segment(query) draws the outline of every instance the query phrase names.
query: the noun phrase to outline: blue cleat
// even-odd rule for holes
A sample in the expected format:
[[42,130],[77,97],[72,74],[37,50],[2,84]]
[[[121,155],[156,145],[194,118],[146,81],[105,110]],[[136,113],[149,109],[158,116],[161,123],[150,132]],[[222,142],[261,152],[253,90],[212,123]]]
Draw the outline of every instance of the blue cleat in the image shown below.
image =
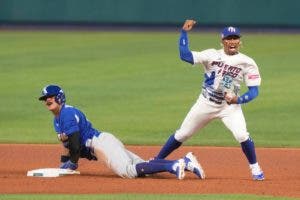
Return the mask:
[[264,174],[262,171],[260,174],[256,175],[253,174],[253,176],[252,174],[253,180],[261,181],[265,179]]

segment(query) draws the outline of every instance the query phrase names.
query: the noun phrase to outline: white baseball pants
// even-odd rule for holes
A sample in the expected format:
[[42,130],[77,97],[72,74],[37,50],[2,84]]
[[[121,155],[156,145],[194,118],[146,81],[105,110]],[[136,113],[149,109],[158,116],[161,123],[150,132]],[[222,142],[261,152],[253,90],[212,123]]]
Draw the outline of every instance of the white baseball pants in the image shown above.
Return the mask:
[[140,157],[130,151],[126,149],[122,142],[113,135],[106,132],[102,132],[98,137],[94,136],[91,141],[90,146],[94,151],[94,153],[98,160],[104,161],[109,168],[115,173],[120,176],[124,178],[133,178],[137,177],[137,174],[135,166],[139,163],[144,162]]
[[225,102],[219,105],[215,103],[208,100],[201,94],[196,102],[190,110],[183,122],[180,128],[176,131],[174,136],[177,141],[181,142],[185,141],[208,124],[208,123],[214,119],[219,118],[232,133],[236,140],[240,143],[245,141],[249,138],[249,134],[247,131],[245,119],[240,105],[236,104],[229,105]]

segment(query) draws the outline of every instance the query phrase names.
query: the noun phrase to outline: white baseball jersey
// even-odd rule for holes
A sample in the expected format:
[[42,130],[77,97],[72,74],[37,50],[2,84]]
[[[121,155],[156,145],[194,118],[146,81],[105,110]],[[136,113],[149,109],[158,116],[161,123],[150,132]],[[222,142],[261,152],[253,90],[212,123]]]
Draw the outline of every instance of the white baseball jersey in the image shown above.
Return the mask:
[[[233,92],[238,96],[240,88],[242,82],[245,81],[246,86],[260,86],[261,80],[258,68],[254,60],[247,56],[241,53],[234,55],[226,55],[223,49],[217,50],[213,49],[210,49],[199,52],[192,51],[194,62],[194,64],[203,64],[205,72],[209,77],[214,71],[215,77],[213,85],[203,84],[203,92],[208,94],[213,99],[219,102],[223,99],[222,82],[224,75],[228,75],[232,78],[232,82]],[[218,99],[215,97],[220,97]]]
[[174,138],[179,141],[183,142],[194,134],[198,130],[199,130],[212,120],[216,118],[220,118],[228,129],[232,132],[235,138],[239,142],[243,142],[250,138],[246,128],[246,124],[241,107],[241,105],[237,104],[228,105],[224,99],[224,86],[225,88],[227,83],[236,95],[238,95],[242,81],[245,82],[246,86],[259,86],[261,82],[259,71],[257,66],[253,59],[241,53],[234,55],[229,55],[225,54],[224,50],[209,49],[199,52],[192,51],[194,64],[201,64],[204,66],[204,70],[206,74],[206,79],[204,80],[202,92],[197,101],[188,113],[181,126],[176,132]]

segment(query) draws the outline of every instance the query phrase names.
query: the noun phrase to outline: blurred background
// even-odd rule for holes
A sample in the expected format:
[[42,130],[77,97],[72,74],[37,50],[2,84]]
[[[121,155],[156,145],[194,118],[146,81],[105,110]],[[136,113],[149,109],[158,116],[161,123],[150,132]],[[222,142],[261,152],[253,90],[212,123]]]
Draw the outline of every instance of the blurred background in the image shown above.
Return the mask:
[[[257,146],[270,147],[300,147],[299,125],[300,95],[299,69],[300,27],[300,0],[131,0],[0,0],[0,143],[57,143],[52,123],[53,117],[37,99],[46,84],[59,84],[64,90],[67,97],[67,103],[78,107],[85,112],[89,119],[97,129],[114,133],[126,144],[145,145],[162,145],[166,140],[180,125],[189,110],[200,94],[203,77],[203,67],[194,67],[180,60],[178,50],[179,31],[184,21],[189,18],[197,21],[196,27],[189,33],[190,49],[200,51],[209,48],[220,49],[220,32],[224,26],[231,25],[240,27],[243,35],[241,52],[247,54],[257,62],[262,78],[259,98],[243,106],[248,128]],[[233,146],[239,145],[233,138],[231,134],[220,121],[214,121],[188,141],[187,145]]]
[[181,25],[185,19],[192,18],[198,21],[204,26],[209,26],[213,27],[231,24],[238,26],[248,27],[273,28],[300,28],[300,22],[299,12],[300,4],[299,0],[253,0],[249,1],[245,0],[153,0],[57,0],[0,0],[0,23],[2,26],[9,25],[87,25],[106,25],[110,26],[114,25],[127,26],[162,26],[160,27]]

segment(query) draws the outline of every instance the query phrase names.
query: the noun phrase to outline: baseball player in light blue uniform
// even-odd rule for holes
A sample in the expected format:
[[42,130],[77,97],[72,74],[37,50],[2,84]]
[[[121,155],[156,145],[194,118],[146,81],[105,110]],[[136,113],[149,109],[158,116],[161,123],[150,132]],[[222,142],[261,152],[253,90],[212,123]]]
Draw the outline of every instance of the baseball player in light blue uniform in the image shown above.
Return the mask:
[[170,172],[171,174],[175,174],[178,179],[183,179],[185,175],[185,171],[190,171],[196,174],[199,178],[203,179],[205,176],[204,172],[194,155],[190,152],[183,158],[176,160],[166,160],[162,159],[145,161],[134,153],[126,149],[120,140],[119,140],[110,133],[97,131],[87,119],[83,112],[72,106],[65,104],[66,100],[64,91],[58,85],[48,85],[42,89],[42,95],[39,100],[43,101],[48,110],[54,114],[54,127],[57,134],[58,138],[63,144],[65,148],[61,158],[61,163],[60,168],[74,170],[78,168],[78,162],[79,158],[86,158],[90,160],[99,160],[104,162],[116,174],[124,178],[129,178],[142,177],[146,175],[161,172]]
[[[246,127],[245,119],[240,105],[247,103],[256,98],[258,94],[258,90],[261,80],[258,67],[253,59],[239,52],[241,34],[238,28],[234,27],[228,27],[224,28],[221,34],[221,40],[223,48],[218,50],[214,49],[209,49],[201,51],[190,51],[188,42],[187,31],[191,30],[196,22],[193,20],[186,20],[181,31],[179,42],[179,46],[180,58],[184,61],[194,65],[198,64],[202,65],[204,69],[204,80],[201,94],[196,102],[190,110],[179,129],[170,137],[157,156],[160,160],[164,158],[177,148],[184,142],[207,124],[214,119],[221,119],[224,124],[232,133],[235,138],[241,145],[243,151],[247,158],[252,176],[254,180],[264,180],[264,174],[257,161],[254,144]],[[240,85],[244,81],[249,90],[239,97]]]

